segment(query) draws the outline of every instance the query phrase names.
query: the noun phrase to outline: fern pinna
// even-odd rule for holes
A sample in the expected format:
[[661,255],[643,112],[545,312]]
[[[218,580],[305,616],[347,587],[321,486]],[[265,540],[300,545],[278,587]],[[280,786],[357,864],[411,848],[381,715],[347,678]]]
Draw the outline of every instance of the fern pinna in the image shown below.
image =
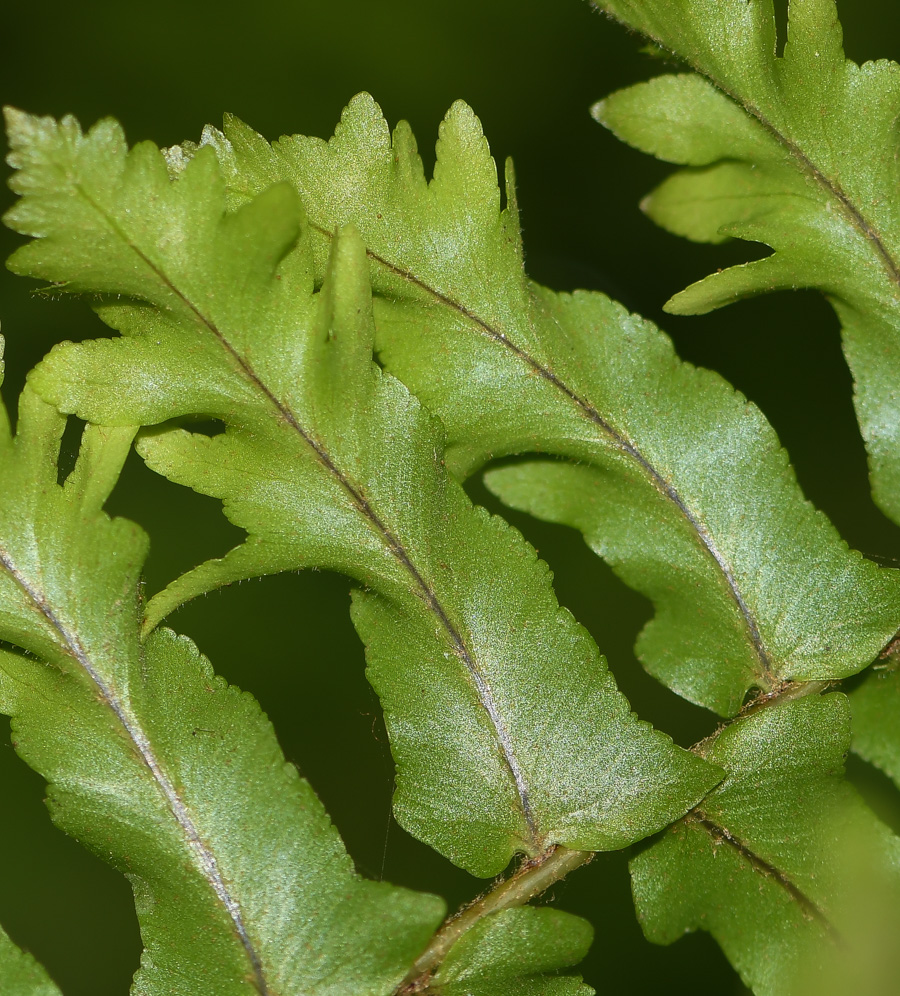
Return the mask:
[[[849,746],[896,778],[900,767],[893,641],[900,627],[900,575],[855,553],[801,494],[786,455],[762,413],[717,375],[680,361],[665,334],[600,293],[555,294],[526,278],[511,165],[503,193],[478,118],[461,102],[443,120],[430,182],[405,123],[391,134],[374,100],[354,98],[330,142],[293,135],[271,144],[236,118],[179,147],[127,146],[120,127],[7,113],[16,203],[6,223],[31,239],[9,261],[14,271],[87,296],[116,336],[56,347],[30,375],[15,433],[5,421],[0,440],[6,486],[0,505],[0,705],[13,719],[17,751],[48,780],[51,813],[60,826],[131,878],[145,950],[134,993],[494,996],[590,993],[571,971],[592,940],[585,920],[531,901],[598,852],[635,846],[630,864],[637,915],[648,939],[665,944],[696,928],[711,932],[745,983],[760,994],[889,992],[898,967],[880,953],[898,918],[898,842],[842,777]],[[845,323],[877,496],[892,511],[894,449],[891,214],[883,195],[893,163],[891,67],[860,69],[843,60],[832,0],[793,0],[786,52],[777,57],[771,0],[613,0],[599,5],[691,68],[611,96],[594,113],[638,147],[689,166],[647,201],[656,220],[691,238],[766,237],[778,251],[766,260],[719,274],[673,300],[679,310],[702,310],[748,292],[806,283],[830,293]],[[352,619],[366,647],[367,674],[381,701],[397,773],[394,816],[409,832],[476,877],[506,876],[444,925],[441,899],[360,878],[311,788],[285,760],[255,700],[219,679],[191,642],[160,625],[182,603],[239,579],[302,568],[336,569],[354,581]],[[516,529],[472,503],[461,484],[486,469],[485,484],[507,505],[580,529],[591,548],[655,607],[636,649],[647,670],[675,692],[717,714],[707,738],[687,751],[632,713],[590,636],[555,599],[548,569]],[[148,542],[141,529],[102,511],[132,443],[153,471],[218,500],[246,538],[224,557],[199,564],[145,601],[139,582]],[[0,980],[18,996],[57,991],[33,960],[0,934]],[[76,468],[59,484],[58,444],[69,414],[87,421]],[[191,426],[197,418],[219,424],[212,436]],[[826,96],[842,114],[820,115]]]

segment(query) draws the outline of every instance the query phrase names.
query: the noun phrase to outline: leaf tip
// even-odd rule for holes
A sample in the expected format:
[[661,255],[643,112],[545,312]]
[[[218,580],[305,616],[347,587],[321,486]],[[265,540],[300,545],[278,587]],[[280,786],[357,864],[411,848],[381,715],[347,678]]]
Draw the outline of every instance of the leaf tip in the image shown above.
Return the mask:
[[387,127],[386,119],[383,110],[380,105],[368,91],[360,91],[352,97],[341,114],[341,122],[354,120],[360,118],[383,123],[385,128]]
[[328,263],[325,283],[322,288],[326,293],[333,309],[338,305],[343,312],[348,304],[357,313],[368,313],[371,307],[371,298],[366,247],[361,235],[355,225],[349,224],[342,227],[335,235]]
[[390,147],[391,138],[389,126],[381,107],[371,94],[366,91],[361,91],[352,98],[344,108],[330,144],[350,140],[351,144],[357,144],[363,136],[377,147]]
[[594,103],[589,110],[590,115],[595,121],[608,129],[609,125],[605,117],[608,105],[608,98],[604,98]]
[[380,106],[375,99],[372,94],[364,90],[355,94],[348,103],[347,109],[354,108],[352,109],[364,108],[381,112]]
[[717,308],[716,303],[702,301],[694,291],[694,288],[705,281],[701,281],[677,293],[668,299],[663,306],[663,311],[668,314],[680,316],[695,316],[707,314]]
[[[20,150],[34,143],[40,133],[55,130],[59,125],[53,117],[35,115],[9,105],[4,105],[3,112],[6,132],[11,152],[7,159],[9,165],[16,169],[20,169],[22,165],[16,153]],[[9,185],[13,186],[12,179]]]
[[441,127],[447,125],[463,132],[472,132],[475,138],[484,138],[482,123],[470,105],[462,99],[456,99],[447,112]]
[[32,115],[22,110],[9,105],[3,105],[3,115],[7,133],[11,140],[14,135]]

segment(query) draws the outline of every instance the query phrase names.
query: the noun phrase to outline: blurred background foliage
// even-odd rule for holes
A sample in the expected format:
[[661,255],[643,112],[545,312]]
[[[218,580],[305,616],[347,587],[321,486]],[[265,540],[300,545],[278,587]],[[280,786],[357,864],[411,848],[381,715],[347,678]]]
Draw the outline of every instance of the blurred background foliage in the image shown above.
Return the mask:
[[[588,116],[591,103],[608,92],[666,69],[640,52],[640,42],[577,0],[460,0],[448,5],[415,0],[344,0],[340,3],[277,0],[117,3],[107,0],[4,3],[0,15],[0,100],[38,114],[74,113],[86,125],[107,114],[121,119],[131,142],[149,138],[162,146],[198,136],[203,125],[231,110],[271,139],[287,131],[329,136],[344,104],[360,89],[372,92],[391,121],[410,119],[429,170],[438,121],[455,98],[466,99],[480,116],[496,157],[515,157],[529,272],[554,289],[600,288],[663,325],[690,361],[717,369],[766,412],[790,452],[807,495],[833,518],[851,545],[882,558],[900,558],[900,533],[874,507],[868,495],[865,456],[852,414],[852,386],[841,357],[838,327],[825,301],[806,291],[750,301],[704,318],[671,318],[660,311],[666,297],[714,268],[765,250],[739,243],[717,248],[693,246],[658,231],[638,210],[639,200],[668,168],[620,145]],[[393,771],[376,700],[364,679],[362,650],[347,617],[348,584],[337,576],[309,573],[264,579],[229,588],[180,610],[171,623],[194,638],[221,674],[257,695],[274,722],[284,749],[320,793],[363,873],[443,894],[453,908],[483,887],[399,830],[388,815]],[[129,890],[122,879],[51,826],[43,806],[44,784],[13,755],[6,723],[0,745],[0,918],[15,939],[42,959],[69,996],[122,996],[141,950]],[[600,991],[624,994],[740,993],[741,986],[710,938],[697,933],[666,949],[646,944],[631,912],[625,853],[604,855],[554,890],[553,902],[594,922],[598,934],[584,974]],[[650,606],[619,583],[573,532],[509,515],[553,566],[560,600],[592,631],[637,712],[687,746],[713,729],[714,717],[677,699],[643,674],[630,649]],[[153,538],[147,580],[150,592],[205,557],[226,551],[238,537],[211,501],[166,484],[132,461],[111,509],[139,521]],[[7,342],[6,403],[14,401],[28,370],[54,342],[105,334],[84,303],[33,298],[31,284],[0,274],[0,317]],[[849,57],[900,57],[900,23],[895,0],[845,0],[839,5]],[[892,823],[898,814],[877,773],[851,760],[851,775]],[[496,507],[477,480],[469,486],[474,499]],[[19,240],[5,230],[0,237],[4,258]],[[73,459],[77,432],[64,442]]]

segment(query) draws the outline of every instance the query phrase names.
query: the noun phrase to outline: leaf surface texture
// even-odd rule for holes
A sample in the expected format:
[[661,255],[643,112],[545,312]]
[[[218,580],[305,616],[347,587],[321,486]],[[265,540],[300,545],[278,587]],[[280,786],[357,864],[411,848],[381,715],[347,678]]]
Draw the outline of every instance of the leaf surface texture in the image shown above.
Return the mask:
[[[289,182],[300,194],[309,213],[316,279],[324,275],[333,230],[350,222],[365,240],[375,294],[375,313],[380,358],[441,418],[448,432],[448,464],[462,477],[493,457],[539,451],[569,458],[580,466],[545,465],[495,472],[488,480],[501,497],[541,515],[577,526],[628,583],[653,599],[658,613],[637,647],[648,669],[684,696],[726,715],[736,713],[749,687],[773,690],[786,681],[847,676],[866,666],[897,631],[900,618],[896,572],[879,569],[847,549],[830,524],[803,499],[777,438],[759,411],[714,374],[681,363],[663,333],[599,294],[556,295],[526,280],[510,170],[507,176],[507,206],[502,209],[495,168],[477,119],[463,103],[454,105],[441,128],[434,179],[427,183],[411,132],[402,122],[392,137],[376,104],[364,94],[351,102],[330,142],[295,135],[270,144],[242,123],[228,118],[224,132],[206,129],[202,145],[216,149],[234,206],[277,182]],[[188,146],[168,154],[174,173],[201,150]]]
[[[168,425],[144,434],[138,448],[150,465],[173,480],[222,499],[229,517],[249,538],[224,558],[201,565],[150,602],[150,625],[187,598],[244,577],[303,567],[324,567],[347,573],[363,587],[354,595],[353,620],[367,645],[370,679],[381,697],[398,771],[395,810],[404,827],[477,875],[496,875],[518,850],[535,856],[554,843],[587,850],[623,847],[681,815],[719,779],[717,771],[634,717],[587,633],[556,603],[547,568],[516,532],[472,504],[443,467],[441,428],[402,384],[373,365],[369,263],[354,231],[344,231],[329,258],[323,290],[316,295],[298,195],[287,183],[276,184],[231,213],[225,213],[224,186],[213,150],[202,150],[173,183],[160,152],[145,143],[128,154],[119,130],[105,122],[83,137],[74,122],[30,119],[14,132],[22,200],[15,223],[39,239],[20,250],[15,265],[74,290],[126,294],[146,303],[103,306],[101,314],[123,337],[57,349],[33,376],[33,384],[58,406],[96,423],[155,424],[184,415],[220,419],[227,429],[213,438]],[[59,195],[58,175],[67,177],[65,196]]]
[[218,678],[190,641],[162,628],[140,643],[139,573],[147,550],[146,536],[133,522],[108,518],[100,509],[128,451],[135,428],[87,427],[77,464],[63,486],[57,484],[56,456],[66,419],[25,388],[15,438],[3,413],[0,429],[0,470],[5,484],[0,506],[0,638],[22,650],[0,650],[0,709],[12,717],[13,740],[21,757],[48,780],[48,805],[56,824],[131,879],[145,948],[132,992],[139,996],[224,996],[252,992],[265,996],[295,991],[326,996],[389,996],[440,921],[443,905],[438,898],[360,879],[312,789],[284,759],[270,725],[253,698]]

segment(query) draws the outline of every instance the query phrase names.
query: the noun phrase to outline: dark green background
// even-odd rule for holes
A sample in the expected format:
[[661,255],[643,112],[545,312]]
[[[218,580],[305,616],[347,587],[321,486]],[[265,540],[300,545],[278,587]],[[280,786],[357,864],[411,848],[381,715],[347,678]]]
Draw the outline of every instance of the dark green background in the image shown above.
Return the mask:
[[[607,291],[671,331],[684,358],[719,370],[766,411],[793,457],[806,493],[834,519],[850,543],[869,554],[900,558],[900,533],[877,512],[868,496],[864,453],[853,418],[850,380],[842,361],[837,323],[817,295],[800,293],[747,302],[706,318],[674,319],[660,312],[667,296],[715,267],[749,256],[747,245],[712,248],[688,245],[655,229],[637,210],[638,200],[668,169],[618,144],[587,115],[593,100],[661,69],[639,52],[639,42],[577,0],[457,0],[453,5],[394,0],[209,2],[78,2],[4,3],[0,19],[0,100],[33,112],[77,115],[85,125],[106,114],[121,119],[130,139],[177,143],[232,110],[272,139],[285,131],[329,135],[347,99],[363,88],[375,94],[390,120],[410,119],[427,162],[439,119],[459,96],[477,109],[497,157],[515,156],[530,274],[557,289],[588,287]],[[194,637],[222,674],[256,694],[274,721],[286,754],[318,789],[362,872],[442,893],[455,906],[482,887],[389,823],[391,765],[376,700],[364,680],[362,651],[347,618],[348,586],[341,578],[313,573],[260,580],[221,591],[181,610],[172,624]],[[69,996],[122,996],[139,957],[139,941],[127,884],[51,826],[42,805],[43,783],[13,755],[6,725],[0,749],[0,923],[45,963]],[[625,854],[603,855],[553,892],[559,907],[587,915],[598,929],[586,976],[603,994],[740,993],[741,987],[714,944],[702,933],[663,949],[645,944],[630,909]],[[511,515],[556,571],[559,598],[591,629],[636,710],[686,745],[713,729],[713,718],[660,688],[640,670],[630,648],[650,606],[617,582],[573,533]],[[134,461],[112,506],[147,527],[154,543],[147,577],[151,591],[204,556],[225,551],[237,536],[210,502],[157,480]],[[7,401],[14,398],[29,367],[56,341],[105,333],[84,305],[31,298],[29,283],[0,274],[0,311],[8,352]],[[894,0],[846,0],[841,6],[848,54],[855,59],[900,55],[900,24]],[[852,773],[893,819],[878,777],[857,762]],[[4,255],[18,240],[2,233]],[[472,496],[489,502],[478,482]]]

